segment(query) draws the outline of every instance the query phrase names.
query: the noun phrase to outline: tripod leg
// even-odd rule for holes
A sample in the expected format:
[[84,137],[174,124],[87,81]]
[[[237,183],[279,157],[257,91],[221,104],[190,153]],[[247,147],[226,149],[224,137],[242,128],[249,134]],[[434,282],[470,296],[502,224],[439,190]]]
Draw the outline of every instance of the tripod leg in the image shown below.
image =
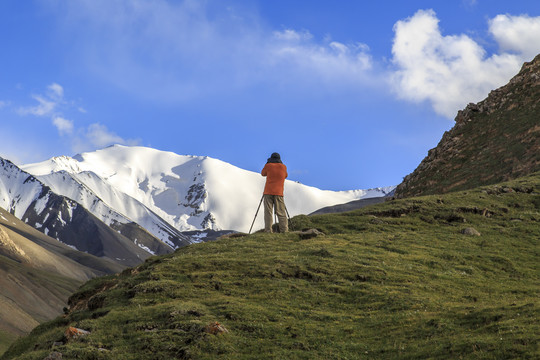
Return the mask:
[[292,224],[290,216],[287,208],[285,204],[285,202],[283,202],[284,207],[287,215],[289,228],[292,228]]
[[263,200],[264,196],[264,194],[261,198],[260,202],[257,209],[255,216],[252,223],[248,234],[250,234],[252,230],[253,226],[257,216]]
[[[276,200],[276,196],[273,196],[273,201],[274,217],[274,224],[278,224],[277,213],[277,207]],[[279,227],[278,225],[278,229],[279,231]]]

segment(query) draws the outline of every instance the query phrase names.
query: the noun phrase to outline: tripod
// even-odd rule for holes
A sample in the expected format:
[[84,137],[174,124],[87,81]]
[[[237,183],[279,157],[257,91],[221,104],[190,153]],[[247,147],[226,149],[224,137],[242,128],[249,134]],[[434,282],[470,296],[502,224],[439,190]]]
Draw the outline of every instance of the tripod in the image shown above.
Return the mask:
[[[252,229],[255,221],[257,217],[258,213],[264,198],[264,193],[260,201],[254,218],[252,223],[248,234],[251,234]],[[284,202],[284,205],[288,220],[288,223],[291,224],[291,221],[289,213],[285,203]],[[274,202],[274,217],[276,217],[276,205]],[[277,221],[274,222],[277,223]]]

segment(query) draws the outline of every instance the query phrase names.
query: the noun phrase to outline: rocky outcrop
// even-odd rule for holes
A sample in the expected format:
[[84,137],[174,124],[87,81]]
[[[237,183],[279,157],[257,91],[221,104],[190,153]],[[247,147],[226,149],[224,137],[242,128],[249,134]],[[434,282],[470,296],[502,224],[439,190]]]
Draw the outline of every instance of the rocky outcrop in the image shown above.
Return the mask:
[[470,104],[464,109],[459,111],[455,119],[455,126],[449,131],[445,132],[437,147],[431,150],[414,172],[406,176],[403,181],[396,189],[396,197],[405,197],[441,193],[467,189],[482,185],[487,185],[520,177],[540,170],[540,54],[532,61],[524,64],[519,73],[506,85],[491,92],[486,99],[476,104]]
[[9,236],[7,232],[0,225],[0,255],[6,256],[6,257],[21,263],[26,263],[31,262],[25,251],[12,241]]

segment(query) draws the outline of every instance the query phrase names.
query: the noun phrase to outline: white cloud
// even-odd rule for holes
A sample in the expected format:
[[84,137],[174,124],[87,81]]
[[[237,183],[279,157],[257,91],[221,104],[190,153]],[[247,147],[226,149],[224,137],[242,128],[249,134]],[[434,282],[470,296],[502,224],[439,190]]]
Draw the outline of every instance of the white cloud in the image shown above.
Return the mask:
[[64,90],[62,86],[56,83],[52,83],[54,84],[49,85],[47,89],[48,89],[49,95],[51,98],[59,100],[62,100],[64,96]]
[[73,121],[69,120],[66,119],[58,116],[53,118],[53,123],[57,128],[60,134],[63,135],[70,135],[73,133],[74,127]]
[[120,137],[107,129],[107,127],[98,123],[94,123],[87,128],[86,137],[90,142],[93,145],[101,148],[113,144],[122,144],[126,141]]
[[71,135],[74,130],[74,126],[73,121],[65,119],[58,108],[66,104],[64,97],[64,90],[62,86],[56,83],[48,84],[45,95],[32,95],[32,98],[37,101],[37,105],[25,107],[20,107],[17,112],[21,115],[33,115],[39,117],[45,117],[50,118],[51,122],[57,129],[60,135]]
[[540,17],[530,17],[526,15],[517,16],[505,15],[499,15],[489,21],[489,30],[493,35],[499,45],[501,50],[519,53],[525,58],[531,59],[540,52]]
[[108,129],[105,125],[98,123],[93,123],[85,129],[81,129],[73,140],[73,145],[72,147],[75,152],[91,151],[115,144],[132,145],[138,145],[141,141],[133,139],[124,139]]
[[288,41],[302,41],[309,40],[313,38],[312,34],[305,30],[301,32],[296,31],[292,29],[287,29],[280,31],[276,31],[272,34],[278,39]]
[[160,0],[120,0],[116,1],[82,0],[75,2],[66,2],[56,7],[64,20],[65,31],[77,31],[80,37],[77,43],[68,44],[76,49],[73,53],[81,57],[75,61],[87,66],[88,70],[115,86],[144,98],[165,102],[187,101],[219,93],[230,94],[231,90],[244,89],[256,85],[290,84],[291,92],[297,87],[304,91],[313,79],[326,81],[326,84],[339,86],[356,81],[358,86],[362,85],[362,77],[368,73],[372,63],[367,45],[317,39],[307,30],[286,29],[279,31],[266,27],[261,19],[251,13],[243,13],[237,9],[218,10],[217,16],[212,2],[189,0],[175,2]]
[[0,109],[1,109],[10,105],[10,102],[8,101],[1,101],[0,99]]
[[355,44],[344,44],[336,41],[316,42],[308,31],[298,32],[290,29],[279,32],[274,32],[274,42],[268,47],[265,56],[271,60],[276,67],[285,67],[282,73],[288,77],[293,73],[300,73],[312,77],[316,77],[335,84],[355,82],[360,85],[372,67],[372,59],[367,45],[359,43]]
[[[79,113],[87,113],[86,109],[76,105],[74,102],[68,101],[64,98],[64,88],[59,84],[53,83],[46,87],[45,95],[31,95],[39,103],[35,106],[21,107],[17,110],[20,115],[32,115],[49,118],[52,124],[57,130],[59,135],[71,137],[72,150],[76,152],[91,151],[114,144],[135,145],[139,144],[139,140],[127,139],[123,138],[111,131],[104,125],[98,123],[94,123],[85,128],[83,127],[76,127],[74,121],[66,118],[62,113],[64,111],[75,110]],[[0,101],[0,107],[4,104]]]
[[503,85],[516,73],[524,60],[523,55],[507,53],[495,54],[487,57],[485,49],[468,36],[464,35],[455,35],[443,36],[438,25],[439,21],[432,10],[420,10],[414,16],[396,23],[394,27],[395,35],[392,51],[393,55],[393,62],[397,68],[392,76],[392,80],[395,91],[403,98],[415,102],[429,101],[436,112],[449,118],[453,118],[459,109],[463,108],[467,103],[480,101],[493,89]]
[[21,115],[25,115],[29,114],[37,116],[51,116],[58,104],[58,102],[53,100],[54,99],[46,98],[41,95],[32,95],[32,98],[38,102],[38,104],[34,106],[24,107],[19,108],[19,112]]
[[[442,35],[436,14],[431,10],[421,10],[412,16],[394,24],[393,68],[382,73],[383,61],[375,61],[368,46],[363,43],[347,43],[327,38],[318,40],[309,31],[289,28],[276,31],[252,13],[243,13],[237,9],[216,10],[212,2],[192,0],[177,1],[153,0],[81,0],[53,3],[64,33],[78,32],[77,41],[68,44],[76,58],[74,62],[113,86],[155,102],[177,103],[255,87],[269,89],[274,85],[281,89],[285,83],[289,92],[314,92],[314,82],[324,82],[322,89],[335,88],[357,91],[381,86],[380,78],[390,75],[392,88],[404,99],[416,102],[428,101],[439,114],[451,118],[469,102],[479,101],[493,89],[505,84],[518,70],[523,62],[539,51],[538,18],[503,15],[493,18],[489,23],[489,32],[500,46],[500,53],[491,55],[474,39],[464,34]],[[476,6],[477,0],[462,0],[461,5]]]
[[64,95],[64,90],[62,86],[56,83],[53,83],[49,85],[48,84],[45,94],[37,94],[30,96],[39,103],[33,106],[21,107],[18,109],[18,113],[22,115],[32,115],[40,117],[54,117],[58,107],[65,104]]

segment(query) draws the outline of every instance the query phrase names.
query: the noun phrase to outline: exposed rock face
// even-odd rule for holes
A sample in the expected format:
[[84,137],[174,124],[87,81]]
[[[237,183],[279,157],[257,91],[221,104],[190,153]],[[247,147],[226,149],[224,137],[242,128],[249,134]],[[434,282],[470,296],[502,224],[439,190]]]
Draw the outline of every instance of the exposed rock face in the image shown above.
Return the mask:
[[396,197],[405,197],[450,192],[501,182],[529,174],[540,170],[540,54],[532,61],[524,64],[519,73],[506,85],[491,92],[486,99],[476,104],[470,104],[463,110],[459,111],[455,119],[456,125],[449,131],[445,132],[437,147],[429,151],[427,156],[413,173],[409,174],[396,189]]
[[[21,169],[8,160],[0,158],[0,206],[23,221],[28,225],[53,238],[78,250],[100,257],[107,257],[123,265],[132,266],[140,263],[152,254],[163,254],[172,252],[172,248],[159,240],[139,225],[120,215],[109,212],[111,219],[110,226],[95,216],[81,204],[67,197],[54,193],[49,186],[44,185],[40,180]],[[95,202],[102,201],[94,197]],[[180,234],[184,240],[188,237]]]
[[25,252],[11,240],[7,232],[0,225],[0,254],[19,262],[23,263],[24,262],[30,262],[30,260]]

